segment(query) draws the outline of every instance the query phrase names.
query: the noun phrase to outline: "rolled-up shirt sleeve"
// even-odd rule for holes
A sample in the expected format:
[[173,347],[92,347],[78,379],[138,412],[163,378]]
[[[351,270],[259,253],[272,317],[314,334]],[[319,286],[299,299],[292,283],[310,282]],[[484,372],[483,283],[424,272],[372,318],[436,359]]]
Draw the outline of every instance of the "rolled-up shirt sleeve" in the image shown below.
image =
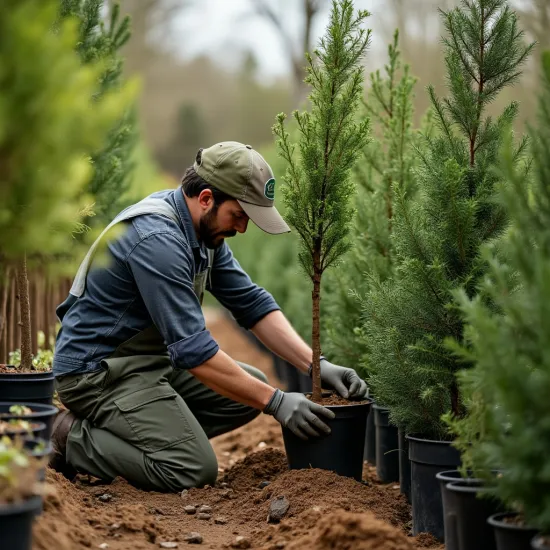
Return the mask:
[[223,306],[230,310],[238,323],[246,329],[250,329],[267,314],[280,309],[277,303],[269,292],[254,283],[240,265],[232,253],[228,245],[225,243],[216,250],[211,277],[210,284],[207,288]]
[[146,307],[155,325],[165,340],[173,366],[182,369],[191,369],[200,365],[216,354],[220,348],[206,328],[201,306],[193,289],[194,271],[194,261],[191,249],[185,241],[171,232],[163,232],[152,234],[142,239],[134,248],[127,258],[127,264],[133,275]]

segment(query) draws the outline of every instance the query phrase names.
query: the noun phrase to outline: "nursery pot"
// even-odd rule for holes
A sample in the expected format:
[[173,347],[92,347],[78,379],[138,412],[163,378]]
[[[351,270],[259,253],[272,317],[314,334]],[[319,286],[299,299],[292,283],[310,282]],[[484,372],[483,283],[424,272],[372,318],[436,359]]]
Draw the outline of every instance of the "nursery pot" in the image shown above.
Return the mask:
[[[30,426],[29,430],[24,429],[20,427],[11,427],[6,430],[3,435],[5,435],[11,439],[15,439],[19,438],[21,439],[32,438],[32,439],[40,437],[45,432],[47,427],[45,423],[34,420],[29,420]],[[1,419],[4,420],[9,420],[7,419]]]
[[516,512],[506,512],[490,516],[487,521],[493,528],[495,537],[497,550],[531,550],[531,540],[538,534],[538,530],[532,527],[524,525],[519,525],[513,522],[506,521],[506,519],[512,519],[517,518],[519,514]]
[[0,372],[0,402],[9,402],[14,403],[29,402],[45,404],[52,404],[54,389],[54,379],[53,372],[18,372],[10,373]]
[[[54,419],[58,409],[52,405],[42,404],[31,402],[19,402],[15,403],[9,402],[0,402],[0,419],[4,420],[15,419],[22,419],[27,420],[30,422],[44,422],[45,426],[42,432],[35,434],[49,442]],[[26,415],[18,415],[9,412],[10,407],[14,405],[14,404],[23,405],[31,409],[33,413]]]
[[411,469],[409,457],[409,444],[404,432],[400,429],[398,429],[399,457],[399,470],[400,492],[406,496],[408,502],[411,503]]
[[490,495],[491,489],[480,479],[464,479],[448,483],[446,488],[454,499],[454,508],[456,512],[456,530],[458,542],[458,550],[496,550],[495,536],[492,528],[487,521],[490,516],[500,511],[501,503]]
[[550,537],[546,536],[547,537],[537,536],[532,540],[531,545],[532,549],[535,550],[550,550]]
[[443,471],[457,468],[460,464],[460,455],[457,449],[451,446],[451,442],[423,439],[418,437],[406,436],[409,443],[409,456],[411,464],[411,498],[413,522],[413,534],[416,535],[422,532],[428,532],[442,542],[444,535],[442,501],[440,494],[436,474]]
[[[369,414],[367,420],[365,443],[364,454],[364,459],[371,465],[376,466],[376,430],[374,418],[374,414]],[[373,406],[376,401],[372,400]]]
[[376,469],[378,477],[383,483],[387,483],[399,481],[399,451],[398,432],[397,428],[389,423],[389,409],[377,405],[373,405],[375,425],[376,429]]
[[285,448],[290,469],[301,469],[318,468],[332,471],[340,475],[354,478],[360,482],[362,478],[363,456],[367,419],[372,403],[369,401],[365,403],[325,407],[335,413],[335,419],[322,419],[331,429],[331,434],[304,441],[295,435],[287,428],[282,429]]
[[1,547],[10,550],[30,550],[32,538],[32,524],[35,516],[41,508],[43,499],[39,496],[34,496],[20,503],[12,504],[4,504],[0,505],[0,521]]
[[[46,459],[50,455],[52,451],[52,447],[51,442],[38,438],[26,438],[23,443],[24,448],[30,456],[40,459]],[[44,467],[39,470],[37,474],[38,481],[45,481],[45,463]]]
[[436,474],[436,478],[439,484],[442,501],[443,511],[444,533],[445,546],[446,550],[458,550],[458,538],[456,524],[456,497],[454,493],[450,493],[446,487],[448,483],[464,479],[458,470],[448,470]]

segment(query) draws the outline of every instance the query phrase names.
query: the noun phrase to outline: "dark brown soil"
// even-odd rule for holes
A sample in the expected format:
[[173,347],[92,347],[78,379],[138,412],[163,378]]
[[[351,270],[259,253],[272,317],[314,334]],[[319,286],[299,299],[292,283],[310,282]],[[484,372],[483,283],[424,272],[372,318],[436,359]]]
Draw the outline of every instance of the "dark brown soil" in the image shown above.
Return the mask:
[[370,402],[367,400],[350,400],[333,393],[327,397],[322,397],[320,401],[315,401],[324,406],[345,406],[365,404]]
[[[413,538],[407,536],[410,530],[410,507],[399,493],[398,486],[381,484],[376,478],[371,467],[364,468],[368,485],[321,470],[287,471],[280,427],[272,417],[261,414],[253,423],[211,441],[219,461],[220,476],[216,486],[190,490],[181,495],[139,491],[120,478],[107,486],[82,475],[74,485],[50,470],[47,474],[53,493],[46,498],[45,510],[35,523],[33,550],[82,550],[108,543],[108,550],[142,550],[159,548],[161,542],[176,542],[179,548],[186,548],[185,535],[192,531],[199,532],[203,538],[202,547],[212,549],[239,547],[266,550],[286,549],[351,550],[408,550],[416,548],[443,549],[437,543],[422,536]],[[224,349],[234,357],[269,372],[271,365],[269,359],[256,350],[223,319],[217,318],[208,326]],[[267,518],[271,500],[283,495],[291,504],[280,524],[267,523]],[[212,507],[212,517],[206,520],[187,514],[184,507],[206,505]]]
[[0,373],[5,374],[15,374],[32,373],[36,373],[40,372],[47,373],[51,372],[51,369],[42,370],[30,369],[21,369],[20,367],[16,367],[12,365],[0,364]]

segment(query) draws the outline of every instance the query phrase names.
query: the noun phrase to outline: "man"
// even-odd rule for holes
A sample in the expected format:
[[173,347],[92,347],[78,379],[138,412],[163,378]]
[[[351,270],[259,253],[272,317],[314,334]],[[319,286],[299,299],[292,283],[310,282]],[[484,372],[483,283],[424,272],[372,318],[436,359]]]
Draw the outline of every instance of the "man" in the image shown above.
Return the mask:
[[[249,146],[234,142],[222,142],[199,152],[193,166],[187,169],[179,189],[157,193],[120,213],[96,241],[79,269],[69,296],[56,310],[62,324],[56,343],[54,370],[59,397],[68,410],[59,414],[54,424],[52,439],[54,450],[50,465],[72,479],[78,470],[108,480],[120,475],[139,488],[169,492],[216,482],[217,461],[208,439],[248,423],[263,410],[304,439],[331,432],[323,420],[332,418],[334,413],[297,393],[285,393],[269,385],[264,375],[253,367],[237,363],[224,353],[206,329],[200,303],[206,288],[232,313],[240,325],[251,330],[269,349],[306,373],[313,357],[310,347],[297,335],[270,294],[253,283],[232,255],[224,239],[246,231],[249,219],[269,234],[283,233],[290,230],[273,205],[275,177],[265,159]],[[364,396],[367,387],[354,371],[322,360],[321,379],[344,396]],[[108,261],[93,263],[95,249],[100,240],[106,240]],[[115,224],[120,230],[110,233]]]

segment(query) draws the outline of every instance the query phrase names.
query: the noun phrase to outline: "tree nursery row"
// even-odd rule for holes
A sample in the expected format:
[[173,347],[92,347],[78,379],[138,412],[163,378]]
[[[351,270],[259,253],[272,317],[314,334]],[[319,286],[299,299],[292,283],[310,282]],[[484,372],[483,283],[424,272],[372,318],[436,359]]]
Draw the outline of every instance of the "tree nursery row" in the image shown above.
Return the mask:
[[[283,427],[284,448],[290,469],[319,468],[362,481],[364,461],[374,464],[381,483],[398,483],[412,509],[412,534],[429,533],[450,550],[550,549],[550,55],[526,40],[519,18],[506,0],[465,0],[441,14],[445,30],[440,42],[447,72],[445,89],[421,88],[403,60],[396,30],[384,68],[365,77],[371,37],[368,11],[356,10],[351,0],[333,0],[329,22],[316,50],[305,57],[310,95],[302,111],[274,116],[274,145],[264,152],[283,184],[281,209],[293,232],[275,239],[253,231],[230,246],[254,280],[270,291],[313,350],[311,399],[324,402],[319,372],[322,354],[356,369],[369,385],[368,401],[326,402],[336,415],[329,438],[303,442]],[[0,279],[0,331],[6,330],[6,281],[15,273],[20,307],[21,346],[0,369],[0,546],[16,550],[31,549],[32,521],[42,510],[51,429],[55,415],[51,344],[43,341],[38,355],[31,348],[29,271],[47,271],[49,277],[71,276],[91,239],[123,208],[131,203],[137,141],[136,88],[123,79],[120,49],[130,37],[130,21],[114,6],[106,22],[101,0],[5,0],[0,6]],[[510,97],[526,63],[538,63],[540,76],[539,114],[523,136],[513,126],[522,108],[515,100],[497,110],[496,98]],[[310,391],[308,379],[292,379],[288,365],[275,357],[277,372],[295,391]],[[413,94],[429,94],[431,108],[414,127]]]

